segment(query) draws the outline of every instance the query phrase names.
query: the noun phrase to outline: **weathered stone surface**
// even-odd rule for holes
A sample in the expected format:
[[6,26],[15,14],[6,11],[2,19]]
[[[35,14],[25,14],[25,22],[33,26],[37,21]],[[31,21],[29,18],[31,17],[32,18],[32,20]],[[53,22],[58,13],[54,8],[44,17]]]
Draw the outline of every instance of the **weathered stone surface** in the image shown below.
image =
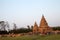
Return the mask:
[[39,29],[39,33],[44,34],[46,34],[50,32],[50,27],[49,27],[47,22],[45,18],[44,19],[44,15],[42,15],[42,18],[40,22]]
[[49,27],[47,22],[44,17],[44,15],[42,15],[42,19],[41,19],[39,27],[38,26],[36,22],[35,23],[33,29],[33,33],[45,34],[50,33],[51,32],[51,28]]
[[38,31],[38,26],[36,22],[35,23],[33,29],[33,33],[37,33]]

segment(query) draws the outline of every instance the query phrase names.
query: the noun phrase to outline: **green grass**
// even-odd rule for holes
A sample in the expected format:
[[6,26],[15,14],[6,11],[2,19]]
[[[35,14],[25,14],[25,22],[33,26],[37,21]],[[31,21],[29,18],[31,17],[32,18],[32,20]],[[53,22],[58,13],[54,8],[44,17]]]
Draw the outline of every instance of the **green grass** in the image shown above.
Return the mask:
[[26,35],[26,36],[14,37],[0,37],[0,40],[60,40],[60,35],[47,35],[43,36],[39,35],[32,35],[30,36]]

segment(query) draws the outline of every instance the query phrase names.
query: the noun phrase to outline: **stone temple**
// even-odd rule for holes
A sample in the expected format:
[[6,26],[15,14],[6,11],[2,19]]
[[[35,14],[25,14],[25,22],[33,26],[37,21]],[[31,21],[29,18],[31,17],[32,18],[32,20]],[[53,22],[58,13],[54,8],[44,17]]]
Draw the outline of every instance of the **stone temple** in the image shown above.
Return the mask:
[[35,21],[35,23],[33,27],[33,33],[35,34],[39,33],[37,34],[50,34],[50,33],[52,30],[49,26],[45,18],[44,19],[44,15],[43,14],[40,22],[40,23],[39,27]]
[[33,28],[33,32],[34,34],[38,33],[38,26],[36,22],[35,23]]

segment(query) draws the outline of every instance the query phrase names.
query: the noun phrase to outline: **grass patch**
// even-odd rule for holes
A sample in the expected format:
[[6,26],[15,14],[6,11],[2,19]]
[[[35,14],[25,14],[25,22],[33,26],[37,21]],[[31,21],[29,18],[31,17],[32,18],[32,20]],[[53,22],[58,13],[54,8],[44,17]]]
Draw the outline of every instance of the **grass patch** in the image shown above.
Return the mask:
[[27,35],[26,36],[14,37],[0,37],[0,40],[60,40],[60,35],[47,35],[43,36],[39,35],[29,35],[31,36]]

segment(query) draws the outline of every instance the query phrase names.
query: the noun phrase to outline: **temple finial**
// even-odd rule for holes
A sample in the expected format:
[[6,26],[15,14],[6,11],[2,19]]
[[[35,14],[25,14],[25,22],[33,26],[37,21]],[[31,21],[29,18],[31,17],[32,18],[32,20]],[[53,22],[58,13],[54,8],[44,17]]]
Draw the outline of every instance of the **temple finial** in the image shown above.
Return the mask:
[[44,14],[42,14],[42,17],[44,17]]

